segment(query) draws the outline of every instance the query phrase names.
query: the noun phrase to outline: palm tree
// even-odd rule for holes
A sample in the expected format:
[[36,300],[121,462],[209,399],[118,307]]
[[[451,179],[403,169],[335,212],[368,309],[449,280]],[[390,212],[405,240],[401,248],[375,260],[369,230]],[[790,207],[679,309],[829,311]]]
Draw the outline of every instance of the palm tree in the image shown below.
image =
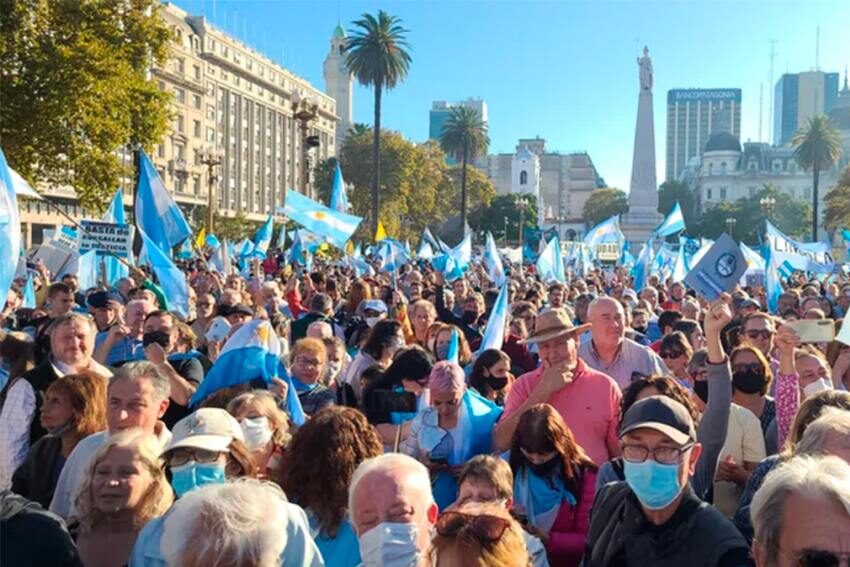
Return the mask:
[[371,128],[367,124],[361,123],[354,123],[349,129],[347,134],[351,136],[358,136],[370,131]]
[[813,173],[813,206],[812,229],[812,241],[817,242],[818,214],[818,192],[819,178],[821,169],[829,169],[838,159],[841,152],[841,143],[838,131],[830,124],[827,115],[819,114],[808,118],[805,126],[795,133],[790,143],[795,147],[794,156],[798,164],[806,170],[811,169]]
[[358,29],[350,31],[350,37],[346,52],[346,66],[362,85],[374,87],[373,169],[372,174],[372,231],[376,232],[379,219],[380,157],[380,126],[382,91],[392,89],[405,79],[412,58],[408,52],[409,46],[405,37],[408,31],[402,27],[400,18],[379,10],[376,18],[370,14],[365,14],[352,24]]
[[478,110],[464,106],[458,106],[453,108],[443,128],[440,139],[440,144],[445,152],[461,162],[462,166],[461,175],[461,227],[465,232],[467,224],[467,205],[466,176],[468,162],[478,156],[486,153],[489,145],[488,126],[483,122]]

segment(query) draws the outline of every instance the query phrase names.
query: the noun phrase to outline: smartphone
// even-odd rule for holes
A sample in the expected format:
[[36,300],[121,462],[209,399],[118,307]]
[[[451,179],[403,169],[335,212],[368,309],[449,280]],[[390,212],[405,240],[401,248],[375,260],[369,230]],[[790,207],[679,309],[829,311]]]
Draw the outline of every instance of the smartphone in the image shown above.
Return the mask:
[[218,316],[213,319],[205,335],[206,340],[209,342],[217,342],[222,340],[227,337],[231,326],[224,317]]
[[827,343],[833,341],[835,336],[835,326],[834,321],[827,319],[820,319],[818,320],[802,320],[787,322],[786,325],[793,329],[799,337],[802,343]]

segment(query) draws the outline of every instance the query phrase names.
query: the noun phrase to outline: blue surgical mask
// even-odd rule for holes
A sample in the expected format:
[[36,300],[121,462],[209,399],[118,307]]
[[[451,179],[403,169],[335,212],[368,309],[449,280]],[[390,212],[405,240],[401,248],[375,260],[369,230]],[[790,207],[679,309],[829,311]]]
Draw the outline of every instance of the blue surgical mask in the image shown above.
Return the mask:
[[417,545],[418,529],[416,525],[405,523],[383,522],[361,535],[359,539],[359,545],[363,567],[413,567],[419,564],[421,553]]
[[173,467],[171,467],[172,477],[171,484],[178,498],[193,490],[209,484],[222,484],[226,481],[225,468],[223,464],[217,463],[198,463],[194,461],[190,461],[185,464]]
[[640,463],[624,461],[624,475],[627,483],[645,508],[652,510],[659,510],[665,508],[675,500],[683,489],[679,484],[679,464],[662,464],[650,459]]

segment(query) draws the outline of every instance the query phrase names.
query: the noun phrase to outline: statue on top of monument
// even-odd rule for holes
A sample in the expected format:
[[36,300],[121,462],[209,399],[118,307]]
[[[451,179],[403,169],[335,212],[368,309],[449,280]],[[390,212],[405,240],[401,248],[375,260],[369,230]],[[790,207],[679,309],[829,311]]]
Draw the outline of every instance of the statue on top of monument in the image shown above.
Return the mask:
[[651,60],[649,56],[648,47],[644,45],[643,57],[638,58],[637,62],[640,68],[640,82],[641,90],[652,90],[653,82],[653,72]]

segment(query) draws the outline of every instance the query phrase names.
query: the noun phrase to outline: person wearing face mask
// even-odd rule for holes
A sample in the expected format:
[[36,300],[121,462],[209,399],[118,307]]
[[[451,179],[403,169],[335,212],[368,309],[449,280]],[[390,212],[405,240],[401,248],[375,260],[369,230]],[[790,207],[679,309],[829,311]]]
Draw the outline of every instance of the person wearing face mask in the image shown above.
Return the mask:
[[528,409],[522,415],[512,440],[510,462],[514,477],[514,515],[526,524],[528,530],[541,539],[545,546],[550,564],[577,567],[583,553],[590,512],[593,505],[597,467],[576,442],[560,415],[549,404],[539,404]]
[[510,358],[503,351],[496,349],[488,349],[479,354],[476,359],[469,377],[469,385],[481,395],[500,406],[504,406],[504,402],[509,392],[514,379],[510,371]]
[[[458,297],[458,287],[455,288],[456,304],[461,306],[462,310],[459,314],[448,309],[444,302],[443,289],[446,280],[440,272],[434,272],[437,281],[435,297],[435,307],[439,318],[442,322],[456,326],[460,329],[469,344],[478,344],[482,336],[478,321],[485,311],[484,298],[478,292],[469,292],[464,294],[462,298]],[[468,289],[468,285],[464,279],[455,280],[454,284],[462,281],[464,289]]]
[[436,361],[446,360],[448,355],[452,338],[452,334],[456,333],[458,344],[458,363],[465,368],[472,360],[472,352],[469,345],[460,329],[453,325],[441,323],[436,323],[432,333],[433,340],[430,345],[432,354],[433,352]]
[[282,463],[282,458],[291,440],[288,417],[278,406],[273,394],[265,390],[256,390],[241,394],[229,402],[226,410],[240,422],[246,446],[251,452],[258,469],[258,478],[276,478]]
[[759,349],[745,344],[736,348],[730,355],[733,387],[733,403],[751,411],[759,420],[768,455],[777,451],[777,438],[776,407],[774,399],[768,395],[770,384],[773,378],[769,363]]
[[673,565],[735,567],[751,564],[747,543],[732,523],[715,508],[705,503],[695,495],[688,482],[701,455],[702,447],[697,441],[693,420],[687,409],[680,403],[666,396],[651,396],[632,405],[623,417],[620,433],[620,440],[624,462],[625,482],[608,483],[598,493],[591,516],[583,567],[606,567],[640,565],[665,567]]
[[[224,483],[235,478],[257,478],[257,468],[247,447],[242,429],[236,419],[221,408],[201,408],[178,422],[174,427],[172,440],[160,455],[165,463],[165,469],[175,495],[178,499],[191,492],[204,486]],[[131,554],[129,563],[130,567],[165,567],[166,563],[161,544],[165,520],[169,517],[167,513],[148,522],[139,534]]]
[[342,378],[344,371],[351,362],[351,358],[346,351],[345,344],[339,337],[326,337],[321,340],[325,346],[327,355],[327,361],[323,378],[322,383],[336,393],[337,404],[352,407],[356,407],[356,399],[353,390],[349,385],[342,382]]
[[466,387],[465,374],[459,365],[447,361],[437,362],[431,372],[428,384],[431,405],[421,409],[411,423],[409,434],[401,445],[401,451],[423,462],[431,471],[434,497],[440,509],[444,509],[456,499],[457,493],[456,475],[465,461],[475,455],[489,453],[492,449],[491,431],[502,412],[501,408]]
[[431,492],[431,483],[427,467],[409,456],[396,453],[389,453],[363,461],[354,472],[348,491],[348,509],[358,541],[363,567],[416,567],[429,565],[425,557],[430,546],[431,532],[438,516],[438,509]]
[[81,439],[104,429],[106,425],[106,384],[102,378],[88,371],[65,376],[52,383],[47,389],[41,411],[41,425],[49,432],[31,447],[24,462],[14,473],[12,479],[12,491],[40,504],[45,508],[49,507],[61,469],[72,451]]
[[325,346],[319,339],[309,338],[304,338],[295,343],[290,354],[290,372],[292,381],[304,412],[309,416],[328,406],[335,405],[336,401],[335,393],[320,383],[320,379],[323,375],[327,357]]

